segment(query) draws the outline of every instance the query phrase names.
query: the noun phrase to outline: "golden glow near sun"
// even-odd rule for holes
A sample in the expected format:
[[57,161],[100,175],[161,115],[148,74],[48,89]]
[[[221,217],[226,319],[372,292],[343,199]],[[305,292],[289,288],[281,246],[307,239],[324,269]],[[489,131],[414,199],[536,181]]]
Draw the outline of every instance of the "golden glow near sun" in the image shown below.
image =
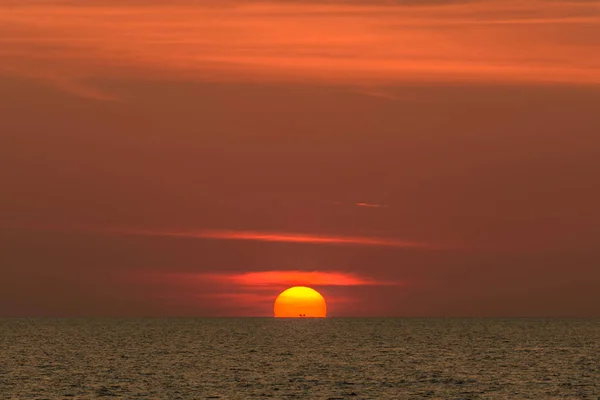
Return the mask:
[[323,318],[326,317],[326,304],[325,300],[321,294],[312,288],[301,286],[297,286],[288,289],[279,294],[275,301],[274,308],[274,317],[290,318],[311,317]]

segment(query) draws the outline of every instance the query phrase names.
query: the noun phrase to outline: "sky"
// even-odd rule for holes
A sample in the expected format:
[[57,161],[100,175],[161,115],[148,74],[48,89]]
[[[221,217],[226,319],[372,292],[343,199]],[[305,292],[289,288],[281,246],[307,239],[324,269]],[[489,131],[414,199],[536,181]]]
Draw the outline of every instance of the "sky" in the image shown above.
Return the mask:
[[595,1],[539,0],[443,0],[267,1],[0,0],[0,316],[272,316],[275,296],[292,285],[307,285],[319,290],[327,301],[329,317],[600,317],[600,3]]

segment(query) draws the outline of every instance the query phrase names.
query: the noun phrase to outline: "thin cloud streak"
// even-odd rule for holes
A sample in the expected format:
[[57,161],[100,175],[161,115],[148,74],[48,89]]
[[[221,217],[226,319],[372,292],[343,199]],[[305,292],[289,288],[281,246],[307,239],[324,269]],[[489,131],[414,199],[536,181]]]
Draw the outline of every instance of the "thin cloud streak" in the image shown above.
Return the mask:
[[233,274],[208,274],[204,276],[211,280],[224,281],[245,286],[290,286],[299,285],[332,286],[360,286],[391,285],[399,284],[396,282],[384,282],[362,277],[349,273],[336,272],[306,271],[287,271],[263,271]]
[[115,233],[131,235],[188,238],[222,240],[231,240],[306,244],[325,245],[348,245],[389,247],[400,248],[418,248],[435,250],[443,247],[424,242],[411,241],[394,238],[358,236],[324,235],[301,233],[277,232],[220,230],[177,231],[159,230],[112,230],[111,233]]
[[363,202],[359,202],[355,204],[355,205],[359,207],[372,208],[386,208],[389,206],[385,205],[372,203]]

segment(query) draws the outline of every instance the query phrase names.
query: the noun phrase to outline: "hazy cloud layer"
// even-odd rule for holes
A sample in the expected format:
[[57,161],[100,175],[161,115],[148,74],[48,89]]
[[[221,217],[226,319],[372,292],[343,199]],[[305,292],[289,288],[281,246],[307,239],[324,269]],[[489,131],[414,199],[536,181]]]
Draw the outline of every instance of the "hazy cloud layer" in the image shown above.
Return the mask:
[[85,2],[31,1],[9,2],[2,0],[0,7],[0,72],[38,78],[78,95],[106,100],[114,96],[90,85],[88,78],[138,76],[207,81],[265,81],[322,82],[366,86],[418,81],[455,82],[502,82],[600,84],[600,31],[600,5],[596,2],[541,1],[413,2],[232,2],[188,1],[167,4],[103,1]]

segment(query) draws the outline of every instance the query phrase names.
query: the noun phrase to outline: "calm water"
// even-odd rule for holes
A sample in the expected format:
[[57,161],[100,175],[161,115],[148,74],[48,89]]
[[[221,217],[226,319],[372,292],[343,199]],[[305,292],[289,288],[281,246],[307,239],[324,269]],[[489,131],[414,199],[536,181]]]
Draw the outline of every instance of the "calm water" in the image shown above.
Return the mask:
[[91,398],[106,397],[129,398],[215,398],[238,399],[271,397],[275,398],[354,399],[367,398],[414,399],[425,398],[464,399],[555,398],[600,399],[600,320],[369,319],[285,320],[263,319],[197,319],[73,320],[0,320],[0,398]]

